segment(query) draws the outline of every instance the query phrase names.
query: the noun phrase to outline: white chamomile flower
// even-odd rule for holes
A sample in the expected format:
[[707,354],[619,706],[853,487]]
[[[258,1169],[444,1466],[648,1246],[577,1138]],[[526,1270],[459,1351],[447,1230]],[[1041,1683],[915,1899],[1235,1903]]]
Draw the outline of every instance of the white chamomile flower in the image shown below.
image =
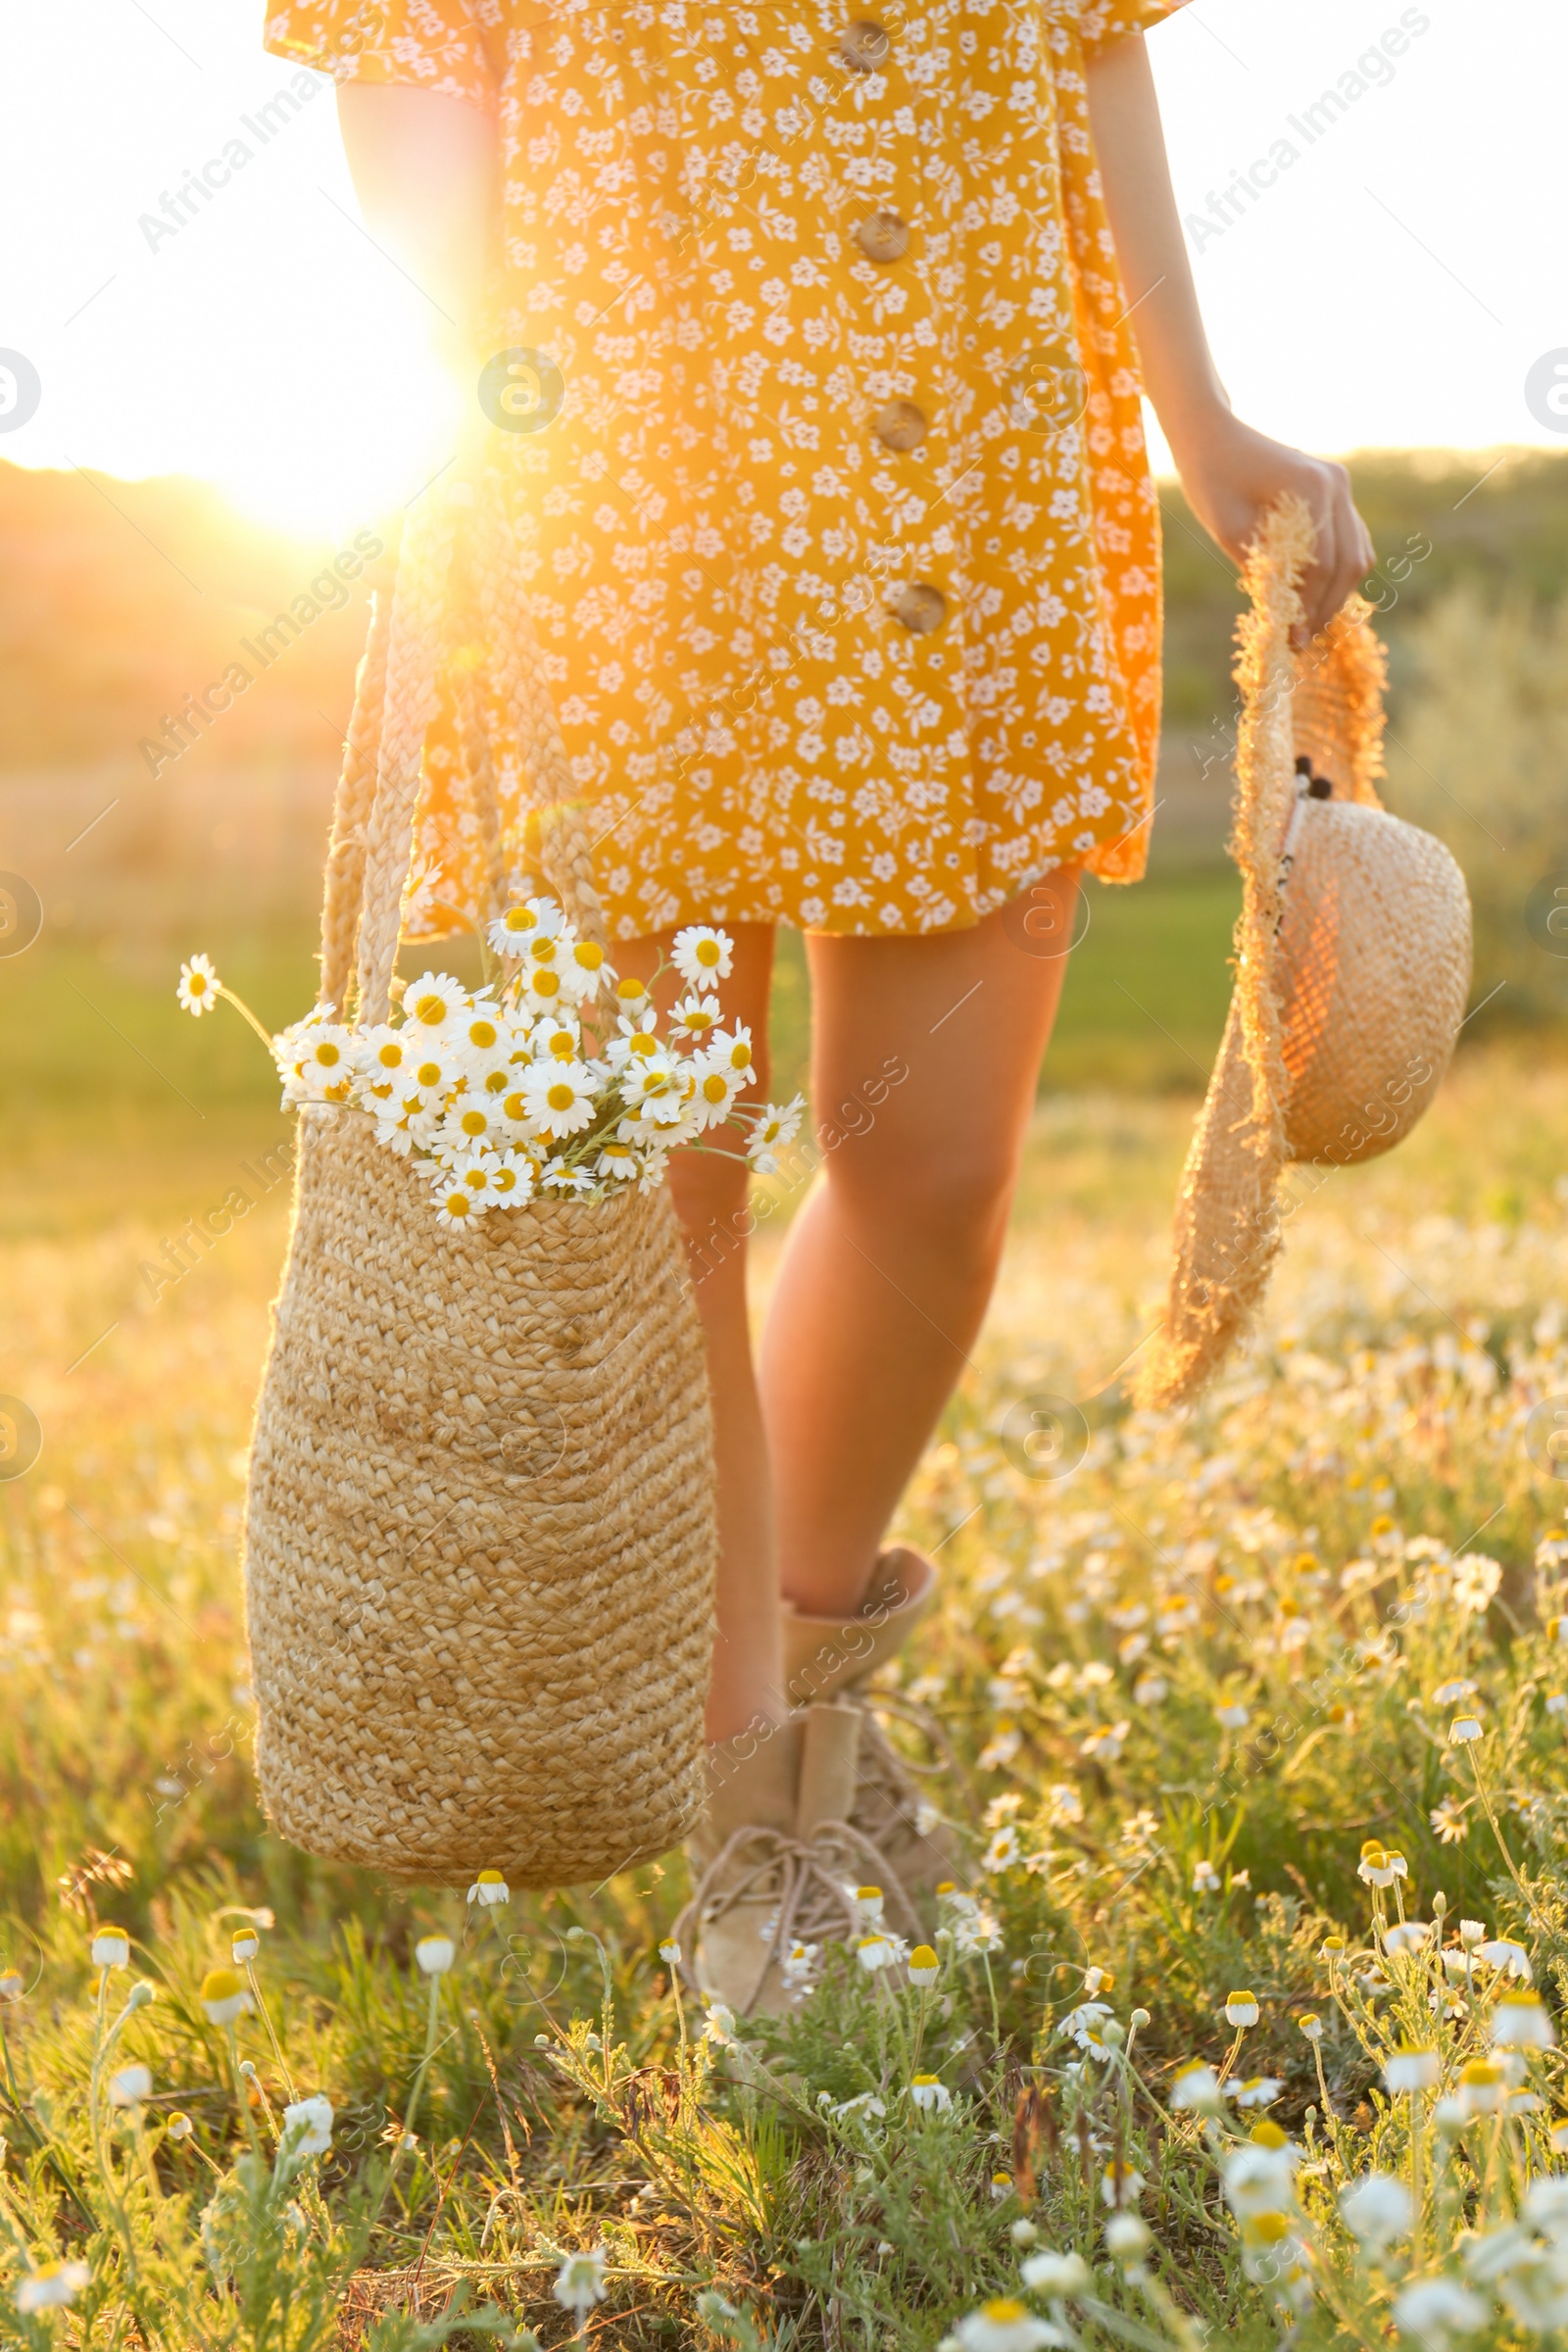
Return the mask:
[[537,1163],[529,1154],[511,1149],[495,1155],[490,1175],[490,1194],[496,1204],[519,1206],[532,1197],[538,1177]]
[[553,900],[536,898],[513,906],[488,927],[487,937],[493,952],[505,957],[514,957],[526,952],[531,941],[539,937],[553,937],[561,931],[564,922],[564,909]]
[[134,2108],[150,2096],[152,2088],[152,2077],[150,2069],[143,2063],[135,2063],[119,2070],[110,2077],[109,2092],[111,2103],[116,2107]]
[[441,1180],[443,1184],[459,1183],[466,1189],[476,1207],[488,1207],[494,1203],[496,1196],[493,1180],[500,1156],[495,1152],[481,1150],[468,1150],[456,1156],[449,1170],[442,1170]]
[[806,1107],[804,1096],[798,1095],[790,1104],[781,1106],[771,1103],[761,1106],[754,1115],[747,1148],[749,1159],[763,1173],[771,1173],[776,1165],[773,1153],[791,1144],[798,1132]]
[[436,1147],[443,1156],[492,1148],[503,1136],[509,1124],[503,1105],[487,1095],[465,1094],[457,1098],[443,1119],[436,1138]]
[[992,2298],[957,2323],[954,2337],[962,2352],[1039,2352],[1039,2348],[1055,2345],[1067,2340],[1054,2326],[1037,2317],[1020,2301],[1012,2297]]
[[688,926],[676,934],[672,948],[672,959],[679,974],[694,989],[711,991],[720,979],[728,977],[732,969],[733,943],[723,931],[707,926]]
[[570,1166],[560,1160],[548,1160],[541,1176],[541,1189],[563,1196],[587,1196],[595,1191],[596,1179],[583,1168]]
[[742,1086],[755,1083],[754,1060],[750,1027],[738,1023],[731,1029],[718,1029],[712,1033],[705,1058],[710,1067],[721,1067],[735,1074]]
[[443,1173],[435,1191],[436,1224],[449,1227],[472,1224],[488,1203],[484,1199],[475,1199],[456,1171]]
[[533,1022],[527,1033],[528,1055],[534,1059],[573,1060],[580,1057],[581,1030],[575,1016],[568,1009]]
[[668,1015],[672,1035],[690,1038],[699,1045],[706,1044],[717,1028],[721,1015],[713,998],[698,993],[691,993],[677,1002]]
[[177,995],[179,1004],[196,1018],[218,1004],[220,984],[209,957],[201,953],[181,964]]
[[908,2095],[916,2108],[928,2112],[945,2113],[952,2107],[952,2093],[936,2075],[929,2074],[916,2074],[911,2077]]
[[467,1891],[466,1899],[469,1904],[477,1903],[482,1907],[495,1907],[510,1902],[510,1889],[502,1873],[494,1869],[481,1869]]
[[565,994],[570,1001],[579,1003],[591,996],[604,984],[614,982],[614,972],[608,962],[603,949],[593,942],[574,938],[564,947],[556,963]]
[[579,2328],[595,2304],[603,2300],[607,2293],[605,2278],[608,2257],[602,2248],[564,2256],[553,2288],[556,2300],[572,2312]]
[[639,1156],[633,1146],[617,1141],[606,1141],[595,1163],[595,1174],[612,1182],[637,1177],[641,1171]]
[[427,1976],[439,1976],[449,1971],[453,1967],[456,1955],[456,1947],[453,1938],[432,1934],[419,1939],[415,1946],[415,1956],[419,1969]]
[[334,2111],[332,2103],[324,2094],[315,2094],[285,2105],[280,2148],[295,2165],[312,2156],[326,2153],[330,2148]]
[[199,1998],[205,2013],[211,2022],[227,2027],[255,2007],[252,1995],[237,1973],[231,1968],[219,1967],[208,1971],[200,1987]]
[[45,2310],[69,2306],[87,2283],[90,2276],[87,2265],[78,2261],[51,2263],[23,2274],[16,2281],[14,2295],[19,2312],[29,2315]]
[[627,975],[618,981],[614,992],[618,1009],[620,1026],[624,1028],[641,1026],[645,1013],[651,1026],[653,1018],[650,991],[646,983],[638,977]]
[[522,1089],[527,1118],[537,1131],[559,1141],[593,1123],[595,1085],[594,1075],[583,1062],[552,1058],[529,1066],[524,1072]]
[[746,1082],[744,1074],[735,1072],[722,1065],[714,1067],[705,1054],[694,1058],[691,1074],[694,1082],[694,1090],[691,1096],[691,1110],[703,1131],[725,1123],[742,1085]]
[[336,1023],[314,1024],[303,1043],[297,1068],[302,1083],[312,1098],[330,1101],[346,1101],[355,1079],[356,1047],[350,1032]]
[[621,1074],[619,1084],[622,1098],[639,1119],[669,1127],[685,1117],[688,1102],[695,1087],[695,1078],[685,1065],[665,1052],[632,1055]]
[[394,1091],[405,1076],[410,1059],[411,1039],[399,1028],[383,1023],[363,1034],[356,1042],[355,1058],[360,1072],[371,1090],[379,1095],[381,1087]]
[[457,1082],[460,1072],[456,1055],[416,1035],[411,1042],[415,1050],[404,1071],[408,1091],[402,1099],[406,1106],[412,1096],[420,1109],[429,1109],[442,1103]]
[[462,1018],[469,1007],[468,995],[451,975],[426,973],[408,985],[403,1000],[404,1019],[412,1034],[411,1043],[417,1040],[432,1042],[438,1038],[447,1046],[460,1035]]
[[510,1034],[500,1007],[483,998],[477,1000],[458,1018],[457,1035],[466,1054],[474,1064],[485,1065],[498,1055],[504,1056],[510,1049]]

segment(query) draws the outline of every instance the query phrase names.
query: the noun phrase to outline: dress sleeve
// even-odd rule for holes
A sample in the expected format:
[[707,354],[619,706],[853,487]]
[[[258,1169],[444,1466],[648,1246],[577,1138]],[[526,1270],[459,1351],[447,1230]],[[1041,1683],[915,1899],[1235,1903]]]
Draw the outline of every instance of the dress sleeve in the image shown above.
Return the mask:
[[263,46],[292,62],[331,73],[336,80],[411,83],[480,105],[491,105],[497,93],[496,60],[476,19],[485,3],[470,7],[467,0],[284,0],[267,17]]
[[1081,0],[1079,12],[1080,33],[1085,54],[1091,55],[1122,38],[1144,31],[1176,12],[1187,0]]

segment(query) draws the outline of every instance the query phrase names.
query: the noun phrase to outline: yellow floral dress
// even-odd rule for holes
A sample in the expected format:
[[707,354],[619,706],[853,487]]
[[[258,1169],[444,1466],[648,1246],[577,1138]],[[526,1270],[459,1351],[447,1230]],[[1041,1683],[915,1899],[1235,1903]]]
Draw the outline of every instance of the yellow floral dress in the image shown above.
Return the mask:
[[[906,934],[966,927],[1062,862],[1126,882],[1143,873],[1159,721],[1159,516],[1147,465],[1134,348],[1088,129],[1085,58],[1172,12],[1173,0],[285,0],[267,23],[268,47],[339,76],[412,82],[496,110],[503,150],[504,252],[487,331],[497,352],[527,352],[516,519],[567,750],[593,818],[600,879],[619,937],[690,921],[780,921],[832,933]],[[454,781],[456,716],[443,711],[428,738],[420,847],[443,869],[442,897],[478,896],[480,856]]]

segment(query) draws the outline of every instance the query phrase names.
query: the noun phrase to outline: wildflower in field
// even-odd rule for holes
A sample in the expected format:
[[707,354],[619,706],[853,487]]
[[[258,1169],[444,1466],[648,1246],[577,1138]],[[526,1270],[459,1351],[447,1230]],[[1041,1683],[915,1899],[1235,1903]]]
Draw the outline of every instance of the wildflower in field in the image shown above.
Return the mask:
[[818,1945],[796,1941],[781,1964],[781,1976],[786,1988],[793,1990],[804,1990],[809,1984],[818,1956]]
[[1100,1725],[1093,1728],[1080,1744],[1080,1753],[1092,1760],[1111,1763],[1118,1759],[1130,1728],[1130,1720],[1124,1719],[1113,1725]]
[[1113,2012],[1108,2004],[1090,1999],[1075,2006],[1061,2021],[1056,2028],[1057,2034],[1069,2037],[1081,2048],[1088,2048],[1093,2043],[1103,2046],[1101,2029]]
[[911,2078],[909,2091],[910,2099],[919,2110],[946,2113],[952,2107],[952,2094],[934,2074],[916,2074]]
[[971,1903],[968,1908],[957,1913],[953,1926],[955,1948],[962,1955],[999,1950],[1003,1945],[1000,1924],[992,1913]]
[[90,1947],[90,1956],[94,1965],[103,1969],[113,1969],[129,1965],[129,1938],[125,1932],[118,1927],[101,1926],[95,1931]]
[[0,1970],[0,2002],[18,2002],[24,1997],[25,1988],[24,1981],[20,1973],[12,1969]]
[[857,1914],[868,1931],[881,1927],[884,1910],[884,1896],[881,1888],[873,1886],[863,1886],[855,1889],[853,1898]]
[[[886,2117],[885,2103],[874,2093],[868,2090],[855,2095],[837,2104],[831,2104],[831,2112],[835,2120],[843,2120],[848,2117],[863,2115],[880,2119]],[[830,2099],[831,2094],[822,2094]]]
[[466,1899],[469,1904],[477,1903],[482,1907],[495,1907],[510,1902],[510,1889],[501,1872],[494,1869],[481,1869],[467,1891]]
[[1257,2023],[1260,2012],[1256,1996],[1250,1990],[1233,1991],[1228,1995],[1224,2010],[1225,2019],[1232,2027],[1250,2028]]
[[260,1948],[259,1937],[253,1928],[234,1932],[231,1940],[231,1957],[235,1968],[243,1967],[258,1955]]
[[1449,1739],[1452,1743],[1465,1744],[1480,1740],[1484,1735],[1483,1727],[1479,1719],[1472,1715],[1463,1715],[1455,1718],[1450,1727]]
[[679,1942],[670,1936],[661,1941],[658,1947],[659,1957],[671,1969],[678,1968],[681,1960],[681,1948]]
[[118,2107],[134,2108],[150,2096],[152,2088],[152,2077],[150,2069],[144,2064],[136,2063],[121,2069],[110,2077],[109,2095],[112,2104]]
[[1209,1859],[1200,1859],[1195,1866],[1193,1882],[1194,1892],[1204,1893],[1217,1891],[1221,1884],[1219,1874]]
[[1296,2021],[1298,2029],[1307,2040],[1314,2043],[1321,2040],[1323,2034],[1323,2026],[1321,2018],[1316,2013],[1306,2012],[1298,2015]]
[[1455,1844],[1466,1839],[1469,1834],[1469,1824],[1465,1817],[1468,1807],[1468,1800],[1462,1801],[1446,1796],[1429,1815],[1431,1827],[1443,1844]]
[[998,2172],[992,2176],[990,2186],[993,2202],[1004,2202],[1015,2193],[1015,2184],[1010,2174]]
[[939,1962],[937,1953],[931,1945],[919,1944],[910,1952],[906,1966],[908,1979],[911,1984],[918,1987],[928,1986],[936,1982],[939,1974]]
[[709,2002],[706,2013],[703,2037],[716,2046],[728,2046],[734,2042],[736,2022],[734,2011],[724,2002],[713,2000]]
[[1058,2345],[1064,2340],[1056,2328],[1030,2312],[1025,2305],[1010,2296],[991,2299],[958,2323],[951,2341],[964,2352],[1037,2352],[1040,2347]]
[[1212,2067],[1202,2062],[1193,2062],[1178,2071],[1172,2081],[1171,2093],[1171,2107],[1211,2115],[1218,2114],[1221,2094],[1217,2074]]
[[1281,2080],[1270,2077],[1261,2076],[1241,2082],[1228,2082],[1223,2087],[1223,2095],[1234,2099],[1239,2107],[1267,2106],[1277,2100],[1285,2086]]
[[279,2155],[296,2164],[330,2149],[334,2111],[332,2103],[324,2094],[315,2094],[285,2106]]
[[1215,1716],[1222,1728],[1229,1730],[1244,1729],[1250,1720],[1250,1710],[1238,1700],[1217,1705],[1214,1710]]
[[1473,1679],[1460,1677],[1447,1680],[1438,1686],[1432,1692],[1432,1703],[1438,1706],[1461,1706],[1476,1697],[1480,1687]]
[[86,2265],[78,2261],[51,2263],[22,2275],[15,2287],[15,2301],[20,2312],[27,2316],[45,2310],[69,2306],[87,2283],[90,2275]]
[[1133,2204],[1141,2194],[1145,2185],[1144,2177],[1123,2161],[1114,2159],[1103,2170],[1101,2182],[1102,2199],[1108,2207],[1117,2208]]
[[892,1939],[883,1933],[861,1937],[857,1943],[856,1954],[858,1965],[868,1973],[875,1973],[892,1964],[898,1956]]
[[172,2111],[168,2117],[165,2127],[165,2137],[177,2143],[191,2138],[194,2129],[192,2119],[184,2111]]
[[1477,1958],[1491,1968],[1504,1972],[1511,1978],[1527,1984],[1532,1981],[1532,1968],[1529,1956],[1524,1947],[1507,1938],[1487,1938],[1477,1941],[1474,1952]]
[[998,1724],[991,1739],[981,1752],[978,1761],[981,1769],[990,1771],[1003,1769],[1017,1757],[1021,1744],[1021,1736],[1010,1722],[1003,1721]]
[[1431,1938],[1432,1931],[1428,1924],[1418,1921],[1403,1921],[1390,1927],[1385,1934],[1384,1942],[1387,1951],[1400,1955],[1413,1953],[1424,1948]]
[[1371,2173],[1362,2176],[1340,2193],[1340,2209],[1345,2225],[1365,2250],[1377,2257],[1396,2238],[1407,2233],[1413,2212],[1410,2192],[1402,2181],[1391,2176]]
[[415,1955],[417,1966],[426,1976],[437,1977],[451,1970],[455,1962],[456,1946],[452,1938],[438,1935],[431,1935],[420,1938],[416,1944]]
[[1521,1989],[1510,1993],[1494,2009],[1490,2023],[1490,2035],[1494,2046],[1506,2049],[1546,2049],[1555,2046],[1556,2034],[1551,2019],[1538,1995],[1531,1989]]
[[254,2008],[252,1996],[237,1973],[230,1968],[218,1967],[208,1972],[201,1984],[199,1998],[209,2021],[226,2027]]
[[1466,2062],[1459,2070],[1456,2094],[1460,2107],[1467,2119],[1498,2112],[1506,2102],[1508,2084],[1501,2066],[1493,2061],[1478,2058]]
[[1488,1607],[1500,1586],[1502,1571],[1500,1564],[1487,1555],[1466,1553],[1453,1562],[1451,1595],[1455,1605],[1466,1614],[1480,1614]]
[[1357,1867],[1357,1875],[1364,1883],[1380,1888],[1391,1886],[1396,1877],[1407,1875],[1403,1856],[1387,1853],[1380,1840],[1374,1838],[1363,1842]]
[[555,2298],[565,2309],[571,2312],[579,2329],[594,2306],[605,2299],[608,2291],[605,2276],[609,2257],[603,2247],[588,2251],[564,2255],[553,2287]]
[[1294,2196],[1294,2175],[1301,2154],[1278,2127],[1265,2122],[1255,2127],[1250,2140],[1229,2152],[1223,2161],[1221,2177],[1225,2197],[1239,2220],[1249,2220],[1265,2213],[1290,2209]]
[[1091,2284],[1092,2275],[1082,2257],[1075,2253],[1064,2254],[1047,2250],[1042,2250],[1029,2256],[1020,2266],[1023,2282],[1034,2291],[1053,2298],[1065,2298],[1079,2294]]
[[1393,2093],[1422,2091],[1435,2087],[1441,2079],[1441,2059],[1437,2048],[1404,2046],[1395,2051],[1386,2062],[1384,2072],[1386,2087]]
[[1544,1694],[1544,1707],[1546,1714],[1553,1717],[1562,1717],[1568,1714],[1568,1692],[1553,1690]]
[[197,954],[181,964],[177,995],[179,1005],[197,1018],[218,1004],[220,982],[209,958],[205,954]]
[[1009,1823],[996,1830],[981,1859],[981,1868],[989,1874],[995,1874],[1014,1867],[1022,1856],[1016,1825]]

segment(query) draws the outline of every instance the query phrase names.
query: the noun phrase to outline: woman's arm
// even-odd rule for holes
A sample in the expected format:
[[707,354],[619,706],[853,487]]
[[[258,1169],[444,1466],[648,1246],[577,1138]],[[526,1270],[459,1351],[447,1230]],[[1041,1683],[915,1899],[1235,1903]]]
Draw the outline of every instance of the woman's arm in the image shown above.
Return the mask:
[[497,229],[495,119],[479,106],[406,84],[355,81],[339,85],[337,106],[347,159],[368,228],[425,296],[431,307],[432,340],[448,363],[466,370],[472,358],[478,309]]
[[1142,35],[1116,41],[1089,61],[1088,79],[1091,123],[1106,205],[1149,391],[1193,511],[1224,552],[1239,563],[1264,510],[1287,491],[1297,491],[1309,506],[1317,530],[1317,556],[1302,584],[1309,630],[1323,627],[1376,561],[1371,539],[1353,504],[1347,469],[1275,442],[1236,419],[1209,352],[1168,171],[1157,99]]

